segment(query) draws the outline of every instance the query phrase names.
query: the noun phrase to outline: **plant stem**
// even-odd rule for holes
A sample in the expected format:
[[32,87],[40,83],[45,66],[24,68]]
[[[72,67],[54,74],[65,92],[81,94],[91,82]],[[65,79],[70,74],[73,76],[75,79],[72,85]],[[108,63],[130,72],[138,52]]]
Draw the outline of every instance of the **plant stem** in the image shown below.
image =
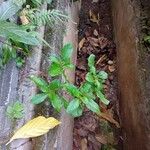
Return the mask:
[[65,71],[63,72],[63,76],[65,80],[65,82],[71,83],[70,82],[67,78],[67,77],[65,73]]

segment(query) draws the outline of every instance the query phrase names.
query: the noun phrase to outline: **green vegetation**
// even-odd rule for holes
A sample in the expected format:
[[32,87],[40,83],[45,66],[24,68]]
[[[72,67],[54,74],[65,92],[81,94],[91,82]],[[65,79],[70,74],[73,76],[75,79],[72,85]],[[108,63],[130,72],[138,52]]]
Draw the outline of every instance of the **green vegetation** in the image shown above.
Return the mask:
[[6,111],[7,115],[10,119],[21,119],[22,118],[24,114],[23,115],[24,108],[22,103],[18,101],[15,102],[15,103],[9,106],[8,106]]
[[[49,4],[51,4],[52,0],[34,0],[30,1],[22,0],[8,0],[10,1],[3,2],[0,6],[0,35],[1,39],[0,40],[1,44],[0,49],[0,67],[2,67],[6,64],[13,58],[16,62],[17,66],[20,67],[24,64],[24,58],[29,55],[31,50],[32,50],[31,46],[34,46],[39,45],[43,43],[50,47],[48,43],[43,39],[42,40],[39,34],[36,30],[40,26],[48,24],[49,25],[53,25],[55,21],[56,22],[62,22],[68,18],[65,14],[64,16],[60,11],[54,9],[52,10],[40,10],[40,6],[45,2]],[[15,14],[19,15],[20,20],[19,24],[16,24],[13,18]]]
[[[96,100],[97,96],[100,100],[100,102],[104,103],[105,105],[109,105],[109,101],[105,98],[103,89],[103,85],[108,76],[106,72],[103,71],[97,72],[95,66],[95,57],[92,53],[88,59],[89,72],[87,73],[86,77],[86,81],[79,87],[76,86],[69,82],[65,74],[65,70],[74,68],[74,65],[72,64],[70,59],[72,54],[73,48],[71,44],[68,44],[63,47],[61,51],[60,56],[53,56],[50,58],[51,62],[51,64],[48,69],[48,72],[49,76],[54,78],[51,82],[48,82],[38,77],[32,76],[31,79],[38,87],[40,89],[41,93],[34,96],[31,100],[33,104],[38,104],[46,100],[47,99],[51,102],[52,106],[58,111],[60,111],[62,107],[64,107],[68,113],[75,117],[81,116],[84,108],[86,107],[92,111],[98,114],[100,113],[100,108]],[[70,101],[61,96],[61,94],[63,91],[67,92],[72,98],[72,100]],[[63,75],[65,79],[65,82],[61,82],[61,81],[53,77],[57,77]]]

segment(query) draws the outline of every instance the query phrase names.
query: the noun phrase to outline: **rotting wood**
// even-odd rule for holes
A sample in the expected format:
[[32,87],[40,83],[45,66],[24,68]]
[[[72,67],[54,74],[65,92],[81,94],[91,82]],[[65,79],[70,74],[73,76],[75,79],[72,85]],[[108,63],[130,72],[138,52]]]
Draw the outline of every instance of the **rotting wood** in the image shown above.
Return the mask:
[[[144,4],[142,7],[141,4],[142,0],[121,0],[123,1],[116,0],[112,0],[113,16],[114,27],[115,31],[114,33],[116,41],[117,47],[118,66],[119,66],[118,70],[118,74],[120,103],[121,121],[122,119],[123,143],[124,149],[129,150],[149,150],[150,148],[150,100],[149,102],[150,97],[149,93],[150,81],[150,57],[148,53],[140,46],[143,42],[141,30],[141,19],[142,9],[144,9]],[[150,9],[149,1],[144,1],[148,10]],[[148,11],[147,13],[144,17],[148,16]]]

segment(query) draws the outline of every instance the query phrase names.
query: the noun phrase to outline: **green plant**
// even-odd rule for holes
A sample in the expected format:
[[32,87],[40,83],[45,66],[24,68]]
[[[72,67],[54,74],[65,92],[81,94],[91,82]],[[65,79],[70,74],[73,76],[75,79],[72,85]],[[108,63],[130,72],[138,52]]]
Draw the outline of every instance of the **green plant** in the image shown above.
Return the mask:
[[[3,37],[0,41],[2,45],[0,48],[1,52],[0,53],[0,67],[2,67],[13,58],[16,62],[17,66],[20,67],[24,64],[24,59],[29,53],[30,46],[33,46],[38,45],[43,43],[51,48],[49,44],[43,39],[40,36],[36,31],[37,27],[41,26],[42,25],[55,23],[53,22],[58,21],[64,21],[60,18],[68,18],[59,11],[54,9],[52,10],[40,10],[39,7],[45,2],[49,4],[51,4],[52,0],[34,0],[30,1],[22,0],[8,0],[10,1],[3,2],[0,6],[0,29],[1,27],[0,33],[0,37]],[[22,15],[23,14],[18,12],[23,12],[24,17],[27,17],[28,21],[29,21],[27,25],[19,25],[15,23],[12,20],[13,15],[18,14]],[[25,5],[30,6],[22,9]]]
[[93,91],[96,95],[104,104],[108,105],[109,103],[109,102],[105,97],[103,93],[103,85],[105,81],[108,77],[108,74],[107,73],[103,71],[97,72],[95,66],[94,67],[95,63],[95,57],[92,53],[88,59],[88,65],[90,69],[89,70],[89,71],[86,76],[86,81],[87,81],[91,84]]
[[25,12],[25,14],[31,23],[36,26],[41,26],[47,24],[50,26],[51,26],[55,23],[53,22],[62,22],[63,24],[64,20],[64,19],[68,19],[68,16],[62,14],[62,12],[58,10],[52,9],[54,10],[42,10],[42,11],[38,9],[26,9]]
[[[48,82],[39,77],[31,76],[31,80],[37,85],[41,92],[41,93],[34,96],[31,100],[33,104],[38,104],[46,100],[47,99],[51,102],[52,106],[58,111],[60,111],[62,107],[64,107],[68,113],[75,117],[81,116],[83,111],[84,107],[86,107],[97,114],[101,113],[100,112],[100,108],[98,104],[96,102],[96,97],[100,98],[101,102],[102,102],[108,106],[109,102],[105,97],[103,91],[103,85],[108,76],[106,72],[103,71],[97,72],[95,66],[94,67],[95,62],[95,60],[94,62],[95,57],[94,55],[90,55],[89,60],[88,58],[89,71],[86,76],[86,82],[85,82],[79,87],[76,86],[69,82],[65,74],[65,69],[69,69],[74,67],[70,59],[72,54],[73,48],[71,44],[67,44],[61,49],[60,56],[53,56],[49,59],[51,59],[51,64],[48,69],[48,72],[49,76],[53,77],[57,77],[63,75],[65,79],[64,83],[57,79],[55,79],[50,82]],[[72,98],[70,102],[64,98],[60,95],[63,91],[67,92]]]
[[15,103],[9,106],[8,106],[6,111],[7,115],[10,119],[19,119],[23,117],[23,114],[24,108],[22,103],[18,101],[15,102]]
[[145,36],[144,39],[145,42],[150,43],[150,36]]

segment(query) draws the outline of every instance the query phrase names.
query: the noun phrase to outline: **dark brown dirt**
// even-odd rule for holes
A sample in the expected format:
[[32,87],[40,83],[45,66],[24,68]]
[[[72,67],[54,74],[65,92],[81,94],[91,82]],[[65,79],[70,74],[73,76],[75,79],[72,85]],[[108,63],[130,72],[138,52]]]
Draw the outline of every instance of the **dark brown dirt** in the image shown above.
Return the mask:
[[[110,101],[109,106],[102,108],[101,107],[102,111],[109,112],[112,118],[115,118],[118,122],[118,105],[117,92],[117,88],[116,69],[117,71],[116,62],[116,52],[115,45],[113,41],[112,31],[113,31],[112,25],[111,14],[111,5],[110,0],[101,0],[97,1],[87,0],[82,0],[82,5],[80,14],[79,33],[79,44],[77,64],[76,71],[76,86],[80,86],[85,79],[85,76],[88,70],[87,64],[87,60],[88,56],[92,53],[96,55],[96,66],[97,70],[102,70],[106,71],[109,75],[109,77],[105,84],[105,92],[106,96]],[[83,116],[75,119],[74,128],[74,150],[91,150],[110,149],[108,150],[115,149],[121,149],[121,147],[117,148],[121,140],[121,137],[119,137],[119,131],[115,125],[109,123],[98,117],[89,110],[85,110]]]

